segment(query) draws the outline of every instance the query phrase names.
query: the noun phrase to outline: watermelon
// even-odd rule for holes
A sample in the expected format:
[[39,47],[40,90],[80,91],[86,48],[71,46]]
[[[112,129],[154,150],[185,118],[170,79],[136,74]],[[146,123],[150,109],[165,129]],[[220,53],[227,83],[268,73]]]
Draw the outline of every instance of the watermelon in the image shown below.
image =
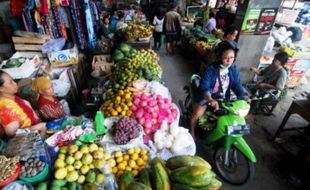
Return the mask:
[[113,58],[115,62],[118,62],[125,58],[124,54],[120,51],[118,50],[116,50],[113,55]]
[[124,53],[129,53],[131,49],[131,46],[127,45],[129,44],[121,43],[119,47],[120,50]]

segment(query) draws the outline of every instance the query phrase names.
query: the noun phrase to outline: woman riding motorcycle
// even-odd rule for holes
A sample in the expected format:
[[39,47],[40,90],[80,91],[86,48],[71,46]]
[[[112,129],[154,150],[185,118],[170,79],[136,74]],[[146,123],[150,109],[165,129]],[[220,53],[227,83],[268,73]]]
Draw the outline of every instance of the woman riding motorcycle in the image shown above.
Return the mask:
[[219,99],[230,100],[230,90],[232,90],[236,95],[238,99],[243,98],[244,94],[244,91],[236,65],[234,62],[237,51],[226,41],[224,41],[219,44],[215,53],[217,60],[206,68],[200,80],[197,97],[197,102],[194,106],[190,121],[191,129],[192,136],[195,137],[194,128],[197,124],[198,120],[203,114],[207,108],[207,106],[211,106],[215,109],[219,109]]

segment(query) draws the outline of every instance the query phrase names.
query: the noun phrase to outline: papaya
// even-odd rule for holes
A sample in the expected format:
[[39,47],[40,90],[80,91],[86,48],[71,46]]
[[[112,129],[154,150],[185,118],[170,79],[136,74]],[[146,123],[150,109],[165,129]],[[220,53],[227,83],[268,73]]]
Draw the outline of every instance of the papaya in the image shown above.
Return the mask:
[[40,182],[35,189],[36,190],[47,190],[48,189],[48,185],[47,182]]
[[50,189],[51,190],[61,190],[61,187],[56,185],[52,185]]
[[128,190],[152,190],[152,188],[144,184],[139,182],[134,181],[130,183],[127,189]]
[[98,187],[94,184],[87,184],[83,185],[83,190],[98,190]]
[[222,185],[222,183],[218,180],[216,178],[212,178],[208,187],[208,190],[215,190],[219,189]]
[[141,170],[139,176],[139,182],[140,182],[147,186],[151,188],[150,173],[149,169],[145,168]]
[[211,165],[206,161],[202,158],[198,156],[193,156],[188,155],[184,156],[176,156],[171,158],[167,160],[166,165],[169,169],[173,170],[181,167],[188,166],[202,166],[207,167],[210,171],[211,169]]
[[122,174],[119,180],[119,190],[127,190],[128,187],[130,183],[132,183],[134,181],[134,177],[131,171],[125,171],[124,174]]
[[72,182],[68,183],[68,190],[77,190],[77,183],[75,182]]
[[212,178],[216,176],[215,175],[208,167],[200,166],[186,166],[174,170],[172,171],[170,176],[173,183],[178,183],[193,187],[201,187],[206,186],[210,184]]
[[191,187],[183,184],[173,183],[172,186],[172,190],[208,190],[209,186],[196,187],[195,189],[195,187]]
[[170,182],[167,170],[164,165],[162,160],[158,158],[154,158],[151,163],[152,176],[153,182],[152,180],[153,184],[154,190],[170,190],[171,188]]
[[67,181],[65,180],[61,180],[55,179],[54,181],[53,179],[52,185],[58,186],[61,187],[66,185]]

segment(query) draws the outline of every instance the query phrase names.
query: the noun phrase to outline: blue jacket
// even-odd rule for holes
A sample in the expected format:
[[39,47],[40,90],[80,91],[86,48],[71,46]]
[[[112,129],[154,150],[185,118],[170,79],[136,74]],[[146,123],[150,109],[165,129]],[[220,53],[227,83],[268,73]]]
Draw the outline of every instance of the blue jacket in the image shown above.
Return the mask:
[[[216,79],[219,78],[219,63],[214,63],[210,65],[209,65],[204,72],[201,78],[199,86],[199,90],[200,92],[198,96],[198,100],[199,102],[204,99],[205,96],[212,96],[212,92],[216,83]],[[243,98],[244,94],[244,91],[237,68],[235,64],[232,64],[229,69],[229,73],[230,83],[226,92],[225,96],[226,100],[230,100],[230,93],[231,90],[235,93],[238,98]]]

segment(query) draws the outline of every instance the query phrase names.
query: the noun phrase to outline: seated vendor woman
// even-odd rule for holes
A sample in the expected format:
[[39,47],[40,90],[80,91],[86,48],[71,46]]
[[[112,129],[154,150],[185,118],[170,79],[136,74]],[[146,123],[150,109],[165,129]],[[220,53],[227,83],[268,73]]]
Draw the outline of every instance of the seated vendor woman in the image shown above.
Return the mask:
[[216,53],[217,60],[206,68],[201,78],[199,85],[199,89],[197,97],[198,103],[195,104],[194,107],[190,122],[192,135],[195,137],[194,128],[196,127],[198,120],[203,114],[208,106],[218,109],[219,105],[218,99],[230,100],[230,89],[236,94],[237,98],[243,98],[244,92],[237,68],[234,62],[236,53],[233,47],[227,42],[222,42],[217,46],[219,47]]
[[7,136],[10,137],[14,136],[19,128],[27,128],[32,131],[38,130],[42,134],[44,134],[46,130],[45,123],[41,123],[39,118],[31,107],[30,103],[22,99],[15,95],[18,91],[18,87],[17,85],[10,75],[0,69],[0,122]]
[[44,77],[38,77],[38,78],[32,81],[32,89],[38,93],[39,93],[39,97],[37,105],[38,111],[41,117],[44,121],[50,121],[60,119],[65,116],[65,113],[62,105],[57,99],[55,96],[51,81],[48,78]]

